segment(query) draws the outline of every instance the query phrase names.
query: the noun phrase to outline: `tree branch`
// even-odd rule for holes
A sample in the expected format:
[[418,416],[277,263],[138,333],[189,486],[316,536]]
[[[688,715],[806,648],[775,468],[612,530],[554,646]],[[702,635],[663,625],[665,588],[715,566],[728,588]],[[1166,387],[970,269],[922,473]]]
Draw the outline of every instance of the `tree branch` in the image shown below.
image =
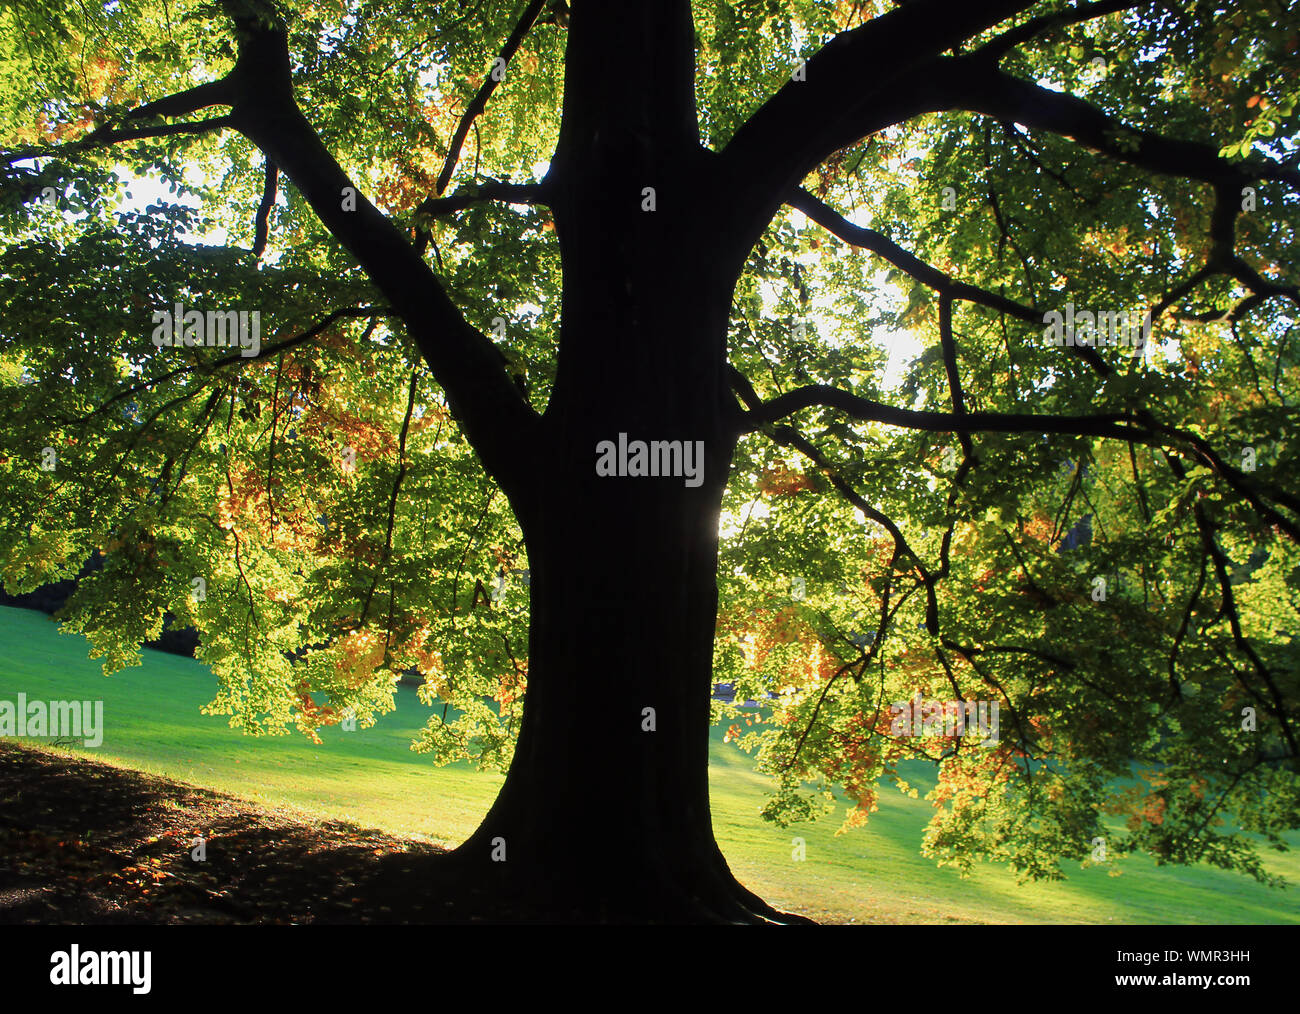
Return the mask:
[[97,129],[78,141],[52,146],[30,146],[5,152],[0,157],[7,165],[24,159],[65,155],[128,141],[189,134],[200,134],[232,126],[231,117],[223,115],[200,120],[129,129]]
[[448,404],[489,473],[517,503],[528,495],[529,484],[523,480],[536,461],[529,448],[538,416],[509,379],[504,357],[488,338],[466,321],[421,257],[398,227],[372,204],[349,179],[301,111],[294,98],[286,30],[243,12],[242,6],[233,14],[240,50],[234,73],[239,93],[231,114],[232,124],[254,142],[288,176],[317,213],[324,225],[354,256],[403,321],[435,378],[447,394]]
[[433,218],[449,215],[480,202],[497,201],[514,204],[546,204],[549,196],[548,188],[539,183],[522,184],[494,181],[489,181],[477,186],[461,187],[455,194],[448,197],[428,197],[415,207],[415,215]]
[[380,577],[390,560],[391,556],[397,503],[402,483],[407,473],[406,445],[418,388],[419,368],[412,369],[408,390],[408,399],[399,437],[398,456],[398,467],[389,500],[384,547],[382,552],[380,565],[375,569],[372,582],[368,590],[361,615],[355,629],[359,630],[364,626]]
[[262,344],[256,356],[245,356],[239,351],[212,360],[192,363],[177,367],[158,376],[123,389],[96,408],[80,418],[65,421],[72,423],[85,423],[105,412],[115,404],[132,395],[169,380],[200,370],[212,370],[229,365],[263,360],[310,340],[338,320],[387,315],[386,307],[344,307],[332,312],[304,332],[284,340]]
[[157,117],[172,117],[194,113],[201,109],[219,105],[229,106],[233,104],[236,94],[234,79],[228,75],[218,80],[205,83],[147,103],[130,111],[127,115],[127,120]]
[[[201,133],[230,125],[228,117],[220,116],[185,123],[126,129],[120,124],[108,123],[102,124],[77,141],[51,146],[36,145],[4,152],[0,159],[7,164],[27,158],[65,154],[125,141],[190,133]],[[162,117],[172,117],[189,114],[218,105],[232,106],[236,96],[236,87],[232,74],[218,80],[205,83],[145,104],[129,111],[122,119],[127,122]]]
[[[505,75],[497,76],[497,64],[495,60],[493,67],[464,113],[452,138],[446,158],[437,180],[437,194],[441,196],[449,183],[457,162],[465,139],[472,124],[485,108],[488,100]],[[544,7],[546,0],[532,0],[524,11],[497,58],[503,67],[507,65]]]
[[966,0],[958,5],[945,0],[913,0],[852,30],[835,36],[805,63],[801,80],[791,80],[768,99],[737,131],[721,153],[724,173],[736,190],[738,211],[747,222],[754,215],[766,222],[782,198],[831,153],[881,127],[916,114],[910,111],[927,89],[928,67],[940,54],[1031,5],[1033,0]]
[[1288,720],[1286,703],[1271,673],[1244,635],[1229,573],[1227,569],[1228,559],[1215,537],[1216,526],[1210,519],[1202,503],[1194,505],[1194,516],[1206,550],[1211,558],[1223,600],[1223,610],[1226,614],[1234,643],[1249,660],[1269,692],[1273,705],[1272,709],[1293,757],[1300,756],[1300,748]]
[[[1300,525],[1281,514],[1264,499],[1265,495],[1300,514],[1300,498],[1272,484],[1252,481],[1218,455],[1206,440],[1194,433],[1157,421],[1148,411],[1077,416],[981,412],[972,413],[919,411],[884,405],[828,385],[807,385],[762,402],[746,378],[732,367],[732,381],[750,411],[740,413],[741,432],[752,432],[769,423],[807,407],[822,406],[837,408],[856,420],[932,432],[955,432],[1056,433],[1123,440],[1160,448],[1183,445],[1191,448],[1191,456],[1198,459],[1250,505],[1265,522],[1275,526],[1300,545]],[[968,451],[964,467],[972,459]]]
[[[960,417],[966,415],[966,411],[956,355],[956,346],[952,334],[952,301],[949,295],[943,294],[940,298],[940,322],[941,346],[949,388],[953,415]],[[957,433],[967,462],[972,461],[975,456],[969,432],[962,430]]]
[[1017,27],[1002,34],[980,48],[973,54],[996,62],[1014,47],[1055,29],[1066,27],[1114,13],[1149,6],[1157,0],[1098,0],[1092,3],[1081,3],[1075,7],[1035,17]]
[[255,237],[253,249],[254,258],[260,258],[265,250],[269,234],[269,216],[275,201],[278,179],[278,170],[274,163],[268,159],[265,166],[265,176],[263,193],[255,219]]
[[1109,437],[1147,443],[1158,442],[1158,437],[1127,414],[1115,413],[1087,416],[1064,416],[987,412],[952,413],[904,409],[865,399],[829,385],[807,385],[778,396],[745,413],[746,431],[752,432],[761,426],[805,408],[818,405],[839,409],[858,421],[877,422],[908,429],[936,432],[955,432],[1062,433],[1083,436]]
[[959,84],[942,103],[935,104],[932,110],[962,109],[985,114],[1066,137],[1114,159],[1159,174],[1238,186],[1252,178],[1282,180],[1300,189],[1300,171],[1266,158],[1238,164],[1221,157],[1214,145],[1176,139],[1126,125],[1083,99],[1042,87],[997,70],[977,52],[966,57],[939,59],[938,64],[961,65],[961,73],[946,76]]
[[[1016,302],[1006,297],[954,279],[921,260],[877,231],[853,224],[803,188],[798,188],[786,202],[845,242],[873,252],[945,298],[967,301],[995,309],[1024,321],[1040,325],[1045,321],[1043,311]],[[1089,345],[1062,346],[1090,365],[1098,374],[1109,375],[1114,369]]]

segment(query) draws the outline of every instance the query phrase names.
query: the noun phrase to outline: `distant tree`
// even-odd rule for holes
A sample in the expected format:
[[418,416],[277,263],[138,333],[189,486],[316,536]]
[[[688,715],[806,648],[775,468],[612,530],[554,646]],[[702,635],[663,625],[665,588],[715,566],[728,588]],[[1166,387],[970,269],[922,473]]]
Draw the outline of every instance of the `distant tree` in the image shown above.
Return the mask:
[[[1268,879],[1249,831],[1276,845],[1300,820],[1296,767],[1297,405],[1297,9],[1292,2],[942,0],[720,4],[668,0],[489,2],[116,0],[8,5],[0,14],[4,226],[0,566],[11,591],[69,576],[96,549],[107,555],[66,611],[115,669],[132,664],[168,609],[195,627],[221,687],[210,709],[250,732],[319,727],[391,710],[397,673],[416,666],[435,711],[418,745],[442,761],[469,756],[510,771],[494,807],[456,857],[479,884],[565,918],[761,920],[785,919],[735,881],[714,841],[709,812],[708,724],[722,719],[776,782],[765,816],[783,823],[820,814],[827,786],[847,791],[860,824],[903,758],[931,757],[939,768],[926,851],[943,862],[1006,861],[1028,876],[1059,876],[1061,862],[1146,850],[1164,862],[1206,861]],[[915,734],[946,700],[999,706],[998,742]],[[771,721],[741,727],[739,705],[710,700],[715,680],[772,705]],[[143,210],[118,207],[144,176],[170,190]],[[637,441],[682,442],[648,449],[673,477],[645,475]],[[223,321],[248,347],[201,344]],[[1059,544],[1086,515],[1091,538]]]

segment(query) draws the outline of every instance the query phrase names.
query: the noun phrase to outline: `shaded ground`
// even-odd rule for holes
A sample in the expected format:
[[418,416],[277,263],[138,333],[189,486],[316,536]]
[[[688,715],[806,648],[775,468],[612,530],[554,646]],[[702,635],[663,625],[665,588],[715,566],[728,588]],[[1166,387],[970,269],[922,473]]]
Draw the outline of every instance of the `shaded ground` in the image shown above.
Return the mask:
[[[246,800],[53,751],[0,742],[0,924],[209,923],[437,922],[518,921],[528,917],[497,900],[489,904],[455,875],[442,851],[430,845],[337,821],[312,823],[293,813],[258,808]],[[190,854],[198,837],[205,838],[206,860],[197,862]]]

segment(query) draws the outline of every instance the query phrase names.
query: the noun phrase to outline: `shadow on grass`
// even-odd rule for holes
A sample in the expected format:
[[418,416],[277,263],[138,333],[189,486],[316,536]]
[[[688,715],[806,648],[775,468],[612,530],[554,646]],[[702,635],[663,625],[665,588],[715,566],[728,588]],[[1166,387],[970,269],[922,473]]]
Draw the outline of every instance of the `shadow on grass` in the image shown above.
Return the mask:
[[410,923],[531,921],[527,913],[498,898],[485,897],[471,886],[455,858],[434,846],[337,821],[307,822],[299,815],[257,808],[245,800],[33,745],[0,744],[0,923],[77,924],[275,923]]

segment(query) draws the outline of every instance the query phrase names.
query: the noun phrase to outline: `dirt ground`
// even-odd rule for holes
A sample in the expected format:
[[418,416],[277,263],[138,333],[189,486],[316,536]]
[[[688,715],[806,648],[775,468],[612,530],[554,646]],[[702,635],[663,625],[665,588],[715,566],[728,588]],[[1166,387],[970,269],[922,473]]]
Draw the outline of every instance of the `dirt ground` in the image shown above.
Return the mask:
[[[0,924],[248,924],[510,922],[531,920],[500,901],[477,896],[437,847],[336,821],[310,822],[297,814],[259,808],[245,800],[43,748],[0,741]],[[205,840],[206,858],[198,862],[191,854],[200,835]]]

